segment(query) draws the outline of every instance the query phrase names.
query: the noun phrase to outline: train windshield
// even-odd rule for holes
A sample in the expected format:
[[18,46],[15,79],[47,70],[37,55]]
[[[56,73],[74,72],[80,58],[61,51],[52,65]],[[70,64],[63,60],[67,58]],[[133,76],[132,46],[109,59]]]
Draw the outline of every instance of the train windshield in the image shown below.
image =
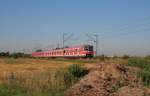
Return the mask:
[[89,46],[89,51],[93,51],[93,46]]
[[88,51],[93,51],[93,46],[85,46],[85,50]]

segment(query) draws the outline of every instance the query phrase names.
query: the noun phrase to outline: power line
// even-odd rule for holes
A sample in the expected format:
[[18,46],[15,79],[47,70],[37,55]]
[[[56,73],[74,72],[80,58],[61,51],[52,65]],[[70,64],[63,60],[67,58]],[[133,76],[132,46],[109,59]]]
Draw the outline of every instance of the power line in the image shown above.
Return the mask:
[[[146,28],[141,28],[139,27],[143,27],[143,25],[150,24],[150,21],[149,23],[143,24],[140,25],[140,23],[137,27],[137,25],[135,26],[136,28],[137,29],[132,31],[126,28],[125,30],[119,30],[121,31],[117,34],[110,35],[105,38],[112,38],[118,36],[122,36],[123,35],[124,36],[135,33],[142,32],[146,30],[146,31],[149,30],[149,26],[148,28],[144,26],[144,27]],[[104,38],[106,37],[101,37]],[[114,37],[114,35],[115,35],[115,36]]]
[[[147,17],[141,19],[136,19],[136,20],[134,20],[135,22],[133,23],[132,24],[130,23],[130,24],[127,24],[120,28],[119,28],[115,31],[114,29],[113,31],[108,31],[108,32],[117,32],[117,31],[121,33],[118,33],[118,34],[114,33],[113,35],[115,35],[115,34],[118,35],[118,34],[124,34],[124,33],[127,33],[125,31],[130,31],[131,29],[130,28],[136,28],[137,29],[137,28],[144,27],[147,25],[149,26],[150,22],[149,21],[150,20],[150,16],[147,16]],[[109,35],[107,37],[111,37],[112,35]],[[110,28],[107,28],[107,29],[110,29]],[[140,21],[142,21],[142,23]],[[137,23],[135,24],[135,23]],[[140,23],[139,22],[140,22]],[[103,38],[103,37],[102,37]],[[105,38],[105,37],[104,38]]]
[[63,49],[65,46],[66,41],[70,40],[74,35],[73,33],[69,35],[67,33],[63,33]]
[[98,53],[98,39],[99,35],[97,34],[93,34],[89,35],[91,34],[86,34],[86,36],[91,40],[89,41],[93,41],[95,44],[96,50],[96,54],[95,54],[97,57]]

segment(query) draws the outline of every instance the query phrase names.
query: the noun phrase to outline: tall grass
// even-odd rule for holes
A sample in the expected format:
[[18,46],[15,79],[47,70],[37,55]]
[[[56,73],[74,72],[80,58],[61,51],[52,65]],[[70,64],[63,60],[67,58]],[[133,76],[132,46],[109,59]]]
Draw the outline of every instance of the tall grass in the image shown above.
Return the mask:
[[[64,92],[74,84],[82,77],[80,76],[76,76],[73,72],[77,73],[82,75],[82,76],[85,75],[84,69],[77,65],[72,65],[65,69],[61,69],[63,68],[56,70],[46,70],[37,74],[27,73],[10,73],[8,77],[4,80],[3,84],[0,85],[0,96],[64,96]],[[74,66],[78,66],[78,68],[76,67],[72,67]],[[83,71],[78,71],[81,70]],[[71,69],[73,70],[70,70]]]
[[22,58],[17,59],[11,58],[5,58],[4,61],[5,64],[20,64],[27,63],[25,59],[20,59]]
[[137,67],[141,69],[141,70],[137,72],[137,75],[140,79],[141,77],[141,81],[142,80],[144,85],[149,87],[150,85],[150,63],[147,59],[143,58],[133,57],[134,58],[130,58],[128,61],[128,65],[131,66]]

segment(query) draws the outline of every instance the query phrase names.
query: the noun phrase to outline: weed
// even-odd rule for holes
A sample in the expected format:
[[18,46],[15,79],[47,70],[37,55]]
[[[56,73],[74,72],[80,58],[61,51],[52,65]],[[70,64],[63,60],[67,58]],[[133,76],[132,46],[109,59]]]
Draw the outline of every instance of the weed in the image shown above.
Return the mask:
[[143,58],[133,57],[128,60],[128,65],[131,66],[138,67],[142,69],[147,69],[148,68],[149,70],[150,66],[150,65],[148,61]]
[[88,72],[89,71],[81,67],[77,64],[72,64],[74,65],[70,65],[68,68],[68,72],[70,73],[75,77],[79,78],[87,74]]
[[45,70],[37,74],[27,73],[11,73],[5,81],[1,89],[1,86],[0,88],[0,96],[64,96],[64,93],[66,89],[67,89],[74,84],[84,75],[85,75],[85,70],[78,65],[74,65],[74,64],[65,69],[63,68],[56,70]]
[[150,62],[147,62],[149,61],[143,58],[139,58],[135,57],[134,58],[130,58],[128,61],[128,65],[131,66],[137,67],[141,69],[138,73],[137,71],[137,75],[140,79],[141,77],[141,81],[142,80],[144,85],[146,86],[150,86]]
[[25,60],[21,59],[8,58],[5,58],[4,60],[5,64],[18,64],[25,63]]

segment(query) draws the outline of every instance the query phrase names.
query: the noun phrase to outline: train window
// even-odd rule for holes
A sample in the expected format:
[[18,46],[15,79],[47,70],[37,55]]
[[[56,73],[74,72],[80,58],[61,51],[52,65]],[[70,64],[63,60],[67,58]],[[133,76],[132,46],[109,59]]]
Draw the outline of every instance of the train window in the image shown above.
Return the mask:
[[77,49],[75,49],[75,52],[77,52]]
[[93,46],[85,46],[84,50],[89,51],[93,51]]
[[84,49],[87,51],[89,50],[89,49],[87,45]]
[[89,46],[89,51],[93,51],[93,46]]

